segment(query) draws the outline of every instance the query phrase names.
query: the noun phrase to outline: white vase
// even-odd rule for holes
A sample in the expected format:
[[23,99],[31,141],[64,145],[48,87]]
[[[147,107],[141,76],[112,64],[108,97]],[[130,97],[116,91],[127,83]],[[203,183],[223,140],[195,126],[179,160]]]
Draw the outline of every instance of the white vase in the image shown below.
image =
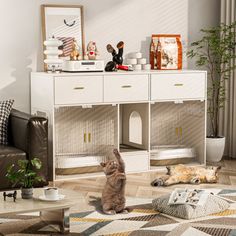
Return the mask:
[[219,138],[206,138],[206,158],[208,162],[218,162],[222,159],[224,151],[225,145],[225,137],[221,137]]

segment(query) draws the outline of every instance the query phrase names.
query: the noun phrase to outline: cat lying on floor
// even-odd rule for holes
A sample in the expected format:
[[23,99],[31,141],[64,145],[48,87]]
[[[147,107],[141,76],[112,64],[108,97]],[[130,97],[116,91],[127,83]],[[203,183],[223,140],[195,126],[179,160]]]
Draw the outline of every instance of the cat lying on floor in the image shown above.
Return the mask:
[[110,160],[105,163],[103,162],[100,164],[103,168],[103,170],[107,178],[107,179],[102,195],[101,203],[102,203],[103,212],[106,214],[113,215],[117,213],[128,213],[128,210],[129,209],[125,208],[125,186],[126,182],[125,167],[124,161],[122,159],[117,149],[114,149],[113,152],[116,158],[116,161],[112,160]]
[[185,184],[189,183],[190,184],[211,183],[216,183],[218,180],[218,172],[221,167],[216,167],[210,166],[204,167],[194,166],[196,167],[191,167],[183,165],[179,164],[181,165],[171,166],[167,166],[167,174],[159,177],[160,178],[155,179],[151,184],[153,186],[167,186],[175,184],[183,183]]

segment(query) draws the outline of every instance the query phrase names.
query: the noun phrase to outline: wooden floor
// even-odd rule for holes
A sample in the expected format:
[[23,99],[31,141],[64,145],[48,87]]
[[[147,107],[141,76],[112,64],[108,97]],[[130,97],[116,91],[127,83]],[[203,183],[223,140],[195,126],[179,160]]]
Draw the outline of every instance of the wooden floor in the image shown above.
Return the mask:
[[[147,198],[151,198],[159,196],[168,193],[177,186],[176,185],[169,187],[154,187],[150,186],[150,182],[154,179],[159,175],[164,173],[150,172],[134,174],[127,174],[126,196],[134,197]],[[60,181],[55,182],[56,187],[72,189],[81,193],[87,198],[92,197],[90,196],[96,197],[100,197],[103,187],[105,183],[105,177],[99,177],[93,178],[74,180]],[[236,161],[229,160],[225,160],[217,164],[222,166],[219,176],[219,183],[215,184],[208,184],[194,185],[194,187],[199,188],[236,188]],[[193,185],[178,185],[180,187],[189,187],[189,186],[193,187]]]

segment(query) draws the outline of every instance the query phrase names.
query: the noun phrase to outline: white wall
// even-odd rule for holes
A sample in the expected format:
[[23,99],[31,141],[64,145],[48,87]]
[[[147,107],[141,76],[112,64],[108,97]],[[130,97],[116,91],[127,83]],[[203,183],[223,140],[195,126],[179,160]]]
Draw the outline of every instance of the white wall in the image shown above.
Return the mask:
[[6,0],[1,0],[0,15],[0,26],[2,33],[0,48],[1,55],[0,60],[0,100],[8,98],[15,98],[15,107],[28,112],[30,108],[30,71],[41,71],[43,67],[42,62],[43,58],[42,51],[40,4],[52,3],[57,4],[79,4],[84,5],[85,11],[85,33],[86,43],[90,40],[95,40],[100,50],[102,57],[107,61],[111,59],[105,48],[108,43],[112,43],[114,46],[122,39],[125,43],[125,54],[132,51],[142,51],[147,58],[149,54],[150,35],[153,33],[180,33],[185,41],[188,34],[188,22],[187,20],[188,0],[98,0]]
[[[189,16],[189,28],[188,26],[189,34],[189,44],[201,38],[200,28],[201,29],[216,26],[220,23],[220,0],[189,0],[189,8],[188,12]],[[195,59],[188,59],[188,68],[195,69],[200,69],[195,66]],[[208,125],[207,128],[207,132],[209,135],[210,131],[210,125]],[[209,116],[208,119],[208,124],[210,124],[209,121]]]
[[[188,34],[189,32],[188,38],[189,44],[197,40],[201,37],[200,29],[208,28],[213,26],[217,26],[219,24],[220,20],[220,0],[189,0],[188,13],[188,20],[189,18],[188,25],[189,23],[188,30]],[[188,68],[194,69],[196,68],[194,60],[188,60]]]
[[[0,48],[1,55],[0,60],[0,100],[11,98],[15,99],[15,107],[24,111],[30,111],[30,71],[42,71],[43,63],[40,6],[42,4],[80,4],[84,6],[85,10],[85,24],[84,26],[86,43],[91,40],[96,41],[102,56],[107,62],[111,57],[106,51],[106,45],[111,42],[114,46],[122,39],[125,43],[125,54],[132,51],[141,51],[147,58],[149,54],[150,35],[154,33],[180,33],[185,47],[188,41],[197,38],[197,30],[209,22],[214,21],[215,17],[214,9],[219,7],[214,4],[220,0],[113,0],[37,0],[1,0],[0,17],[0,27],[2,30]],[[188,30],[191,34],[188,40]]]

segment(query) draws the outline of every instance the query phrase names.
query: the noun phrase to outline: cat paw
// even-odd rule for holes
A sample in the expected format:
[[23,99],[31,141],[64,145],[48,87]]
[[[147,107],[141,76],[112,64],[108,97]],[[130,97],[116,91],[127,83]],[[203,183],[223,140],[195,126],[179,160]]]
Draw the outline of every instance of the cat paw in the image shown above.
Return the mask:
[[116,149],[113,150],[114,155],[118,158],[120,158],[120,155],[118,150]]
[[151,185],[156,187],[159,186],[164,186],[165,184],[164,180],[161,178],[157,178],[159,179],[155,179],[152,183],[151,181]]
[[199,177],[196,177],[192,178],[190,182],[193,184],[200,184],[201,182],[200,178]]
[[128,214],[130,212],[126,209],[125,209],[119,213],[123,214]]
[[113,152],[114,154],[118,154],[118,149],[114,149]]
[[115,215],[116,213],[117,212],[113,210],[109,210],[107,211],[103,211],[105,214],[110,215]]
[[124,173],[120,173],[117,175],[119,179],[127,180],[126,179],[126,175]]

